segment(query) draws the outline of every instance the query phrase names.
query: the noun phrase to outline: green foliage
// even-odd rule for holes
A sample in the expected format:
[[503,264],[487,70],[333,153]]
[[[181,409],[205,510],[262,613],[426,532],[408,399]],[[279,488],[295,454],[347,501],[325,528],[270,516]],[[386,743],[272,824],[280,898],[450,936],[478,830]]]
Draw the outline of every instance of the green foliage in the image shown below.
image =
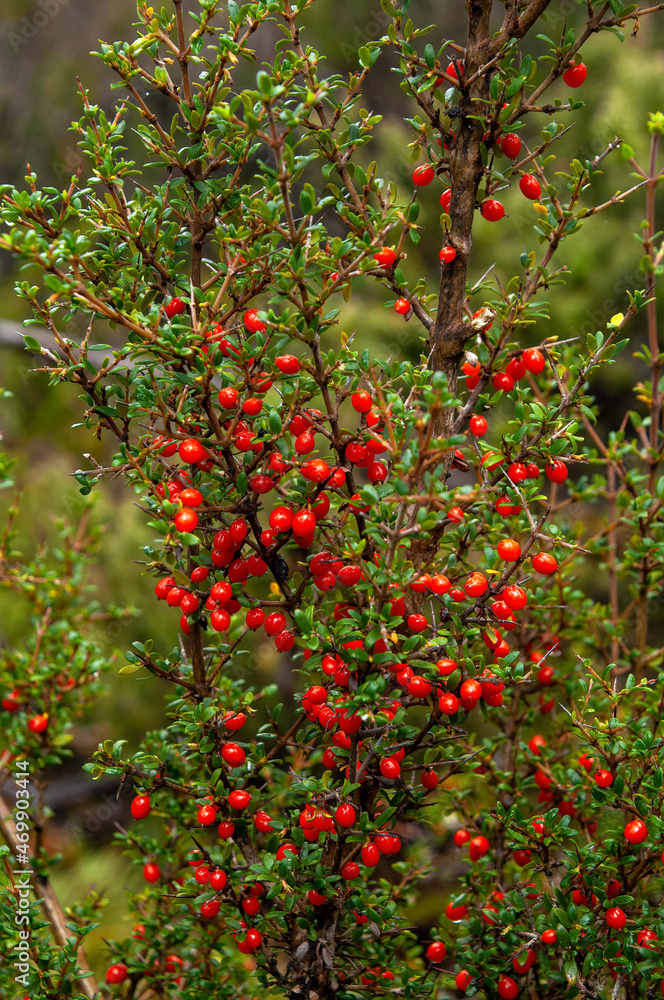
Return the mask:
[[[662,383],[655,296],[662,252],[655,222],[659,118],[651,115],[648,167],[623,148],[636,183],[588,206],[589,189],[621,142],[553,164],[568,119],[584,109],[575,94],[540,102],[560,78],[574,92],[583,81],[568,75],[582,46],[598,32],[616,33],[637,18],[633,7],[582,4],[586,23],[549,38],[523,16],[489,32],[488,4],[475,5],[465,45],[427,41],[433,31],[388,2],[386,33],[360,44],[352,74],[324,73],[322,55],[299,34],[303,4],[205,0],[187,24],[180,0],[158,12],[139,0],[135,40],[101,45],[98,54],[124,95],[112,118],[82,90],[83,116],[73,128],[91,169],[65,189],[3,186],[0,245],[30,270],[16,291],[55,337],[57,356],[26,336],[26,348],[46,354],[52,384],[68,380],[80,390],[82,426],[115,441],[113,459],[74,473],[84,497],[108,474],[130,486],[152,536],[142,549],[157,592],[180,618],[180,632],[134,642],[120,673],[161,678],[173,690],[164,721],[132,753],[123,739],[106,739],[85,768],[95,779],[111,775],[150,799],[148,813],[115,838],[147,885],[128,899],[137,923],[131,939],[108,941],[121,995],[238,996],[245,988],[277,997],[363,997],[387,989],[412,998],[438,997],[462,968],[487,997],[514,995],[504,976],[524,972],[530,994],[550,998],[600,995],[613,972],[631,998],[662,977],[659,961],[636,935],[646,929],[664,933],[656,901],[662,812],[659,722],[664,664],[657,608],[663,602]],[[99,684],[97,649],[81,637],[100,609],[82,610],[82,550],[69,540],[52,571],[8,564],[3,580],[34,602],[33,637],[6,659],[3,680],[10,745],[41,774],[64,757],[71,719]],[[640,283],[631,281],[622,313],[611,309],[584,338],[542,334],[550,313],[544,295],[567,276],[552,260],[570,237],[642,187],[647,195]],[[382,120],[362,104],[366,81],[379,58],[388,58],[412,107],[410,159],[424,161],[406,195],[366,157]],[[481,208],[527,173],[529,224],[540,244],[507,264],[508,276],[474,273],[473,231],[491,223]],[[371,357],[340,329],[345,302],[369,280],[421,334],[422,354],[408,360]],[[591,382],[626,349],[634,317],[644,311],[649,339],[637,352],[649,375],[635,390],[639,404],[603,439]],[[447,961],[429,960],[409,919],[423,882],[451,852],[450,831],[471,846],[449,907],[432,934],[448,948]],[[436,177],[452,193],[440,219],[445,249],[436,291],[406,269],[407,253],[439,219],[421,189]],[[40,987],[71,996],[74,956],[100,901],[90,899],[57,958],[45,932]],[[287,660],[294,686],[264,685],[253,669],[257,648],[272,643]],[[272,60],[256,65],[255,37],[277,37]],[[607,931],[608,902],[629,914],[628,928]],[[49,722],[40,735],[25,725],[37,703]],[[545,49],[523,56],[522,37],[532,29]],[[515,131],[524,151],[508,157],[501,143]],[[133,129],[144,149],[129,157],[126,136]],[[641,818],[647,826],[640,841],[626,823]],[[468,420],[480,414],[489,425],[477,434]]]

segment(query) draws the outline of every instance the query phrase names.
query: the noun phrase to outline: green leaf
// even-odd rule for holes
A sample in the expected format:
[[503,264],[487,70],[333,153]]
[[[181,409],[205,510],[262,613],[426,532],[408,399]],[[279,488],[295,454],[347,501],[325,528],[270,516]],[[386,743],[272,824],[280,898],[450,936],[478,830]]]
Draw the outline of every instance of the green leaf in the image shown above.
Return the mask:
[[120,667],[119,673],[124,675],[133,674],[139,670],[143,668],[143,664],[139,662],[135,664],[131,663],[126,663],[121,669]]
[[505,93],[506,98],[509,99],[515,95],[527,81],[527,76],[518,76],[511,81],[507,86]]
[[268,421],[270,429],[273,433],[280,433],[282,430],[282,420],[279,411],[271,407],[269,414]]
[[311,193],[313,190],[310,185],[305,185],[304,189],[300,193],[300,207],[303,214],[307,215],[312,212],[315,202],[315,197],[312,197]]
[[[361,46],[358,50],[358,57],[362,66],[366,68],[370,68],[372,64],[372,58],[370,50],[365,46]],[[359,129],[358,131],[358,138],[359,136]]]
[[564,962],[563,970],[568,983],[571,985],[577,981],[578,972],[576,962],[573,960],[569,959]]
[[182,543],[187,546],[195,546],[200,545],[201,539],[196,535],[190,532],[178,532],[178,537]]

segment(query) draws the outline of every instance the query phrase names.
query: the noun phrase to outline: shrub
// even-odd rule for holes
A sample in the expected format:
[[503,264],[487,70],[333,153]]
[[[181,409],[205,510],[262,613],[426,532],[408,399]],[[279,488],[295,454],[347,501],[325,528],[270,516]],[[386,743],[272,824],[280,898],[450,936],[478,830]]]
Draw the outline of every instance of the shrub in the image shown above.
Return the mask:
[[[595,34],[636,24],[639,12],[616,2],[582,5],[585,21],[556,40],[546,37],[546,1],[506,6],[502,27],[494,30],[487,1],[468,5],[467,39],[434,47],[407,13],[386,0],[387,34],[360,47],[352,76],[323,75],[321,58],[299,34],[305,4],[202,0],[186,21],[181,0],[159,14],[139,0],[136,39],[102,46],[98,55],[118,76],[123,98],[110,118],[82,91],[84,114],[76,128],[91,169],[65,191],[3,188],[1,245],[30,268],[17,291],[57,340],[57,357],[26,336],[27,349],[44,353],[53,379],[81,387],[87,427],[116,441],[112,465],[77,472],[84,494],[105,474],[121,475],[137,497],[153,539],[143,550],[156,595],[173,608],[173,634],[134,644],[121,671],[162,678],[173,691],[166,719],[133,753],[109,739],[86,768],[133,783],[132,826],[116,838],[146,884],[128,900],[137,925],[129,939],[108,941],[107,992],[122,997],[223,997],[356,998],[385,992],[416,998],[460,992],[509,997],[637,996],[664,978],[656,942],[664,932],[661,912],[662,742],[657,733],[662,699],[662,382],[654,291],[661,260],[654,215],[661,113],[650,115],[651,153],[645,168],[622,146],[637,179],[629,190],[588,206],[586,190],[621,143],[564,167],[551,153],[579,108],[587,70],[580,54]],[[640,234],[644,287],[626,289],[626,306],[585,339],[543,334],[546,289],[565,280],[552,259],[583,222],[639,188],[647,194],[647,218]],[[379,57],[391,60],[412,106],[412,183],[406,197],[364,154],[381,120],[361,105],[364,83]],[[371,281],[422,338],[417,360],[375,358],[338,332],[345,302]],[[632,320],[644,309],[647,338],[636,353],[647,373],[625,418],[601,419],[588,382],[627,347]],[[509,278],[473,275],[473,239],[496,239],[511,189],[528,207],[539,247],[508,263]],[[37,769],[50,762],[70,723],[65,704],[50,697],[47,729],[26,739],[24,713],[5,707],[5,731]],[[79,930],[59,967],[31,964],[30,985],[51,996],[99,995],[90,976],[74,987]],[[408,269],[408,251],[438,219],[441,198],[440,283],[433,289]],[[414,924],[414,907],[444,866],[455,869],[449,901],[425,936]],[[293,692],[262,680],[256,654],[273,646],[293,670]],[[272,31],[276,51],[247,84],[244,64],[255,64],[255,39]],[[141,138],[143,161],[127,157],[126,124]]]

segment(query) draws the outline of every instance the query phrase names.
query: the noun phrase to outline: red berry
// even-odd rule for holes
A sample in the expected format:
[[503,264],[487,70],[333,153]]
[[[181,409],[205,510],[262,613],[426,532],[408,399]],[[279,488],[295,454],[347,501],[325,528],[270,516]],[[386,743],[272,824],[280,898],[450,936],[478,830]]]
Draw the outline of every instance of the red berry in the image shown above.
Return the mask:
[[658,937],[657,933],[651,929],[642,929],[637,934],[636,942],[638,946],[646,948],[652,948],[653,946],[651,942],[657,941]]
[[45,732],[48,726],[48,713],[34,715],[29,721],[28,726],[29,731],[38,734]]
[[613,929],[620,930],[624,928],[627,919],[624,911],[619,907],[612,907],[607,910],[605,916],[606,923]]
[[287,354],[275,358],[275,364],[281,373],[289,375],[296,374],[301,370],[301,366],[297,357],[291,354]]
[[407,299],[403,297],[399,297],[394,304],[394,309],[396,313],[400,315],[404,315],[408,313],[411,309],[410,303]]
[[361,850],[362,863],[368,867],[373,867],[377,865],[380,859],[380,852],[377,846],[372,843],[364,844]]
[[131,814],[134,819],[144,819],[151,811],[150,795],[141,795],[134,798],[131,805]]
[[393,780],[399,777],[401,770],[400,764],[392,757],[389,757],[381,759],[379,767],[381,774],[385,777]]
[[275,636],[275,646],[279,652],[284,652],[293,648],[294,642],[294,636],[289,630],[283,630]]
[[443,246],[439,252],[439,258],[442,263],[450,263],[456,258],[457,252],[453,247],[449,246]]
[[180,459],[187,464],[194,464],[201,461],[208,456],[201,443],[192,438],[187,438],[180,443],[178,451]]
[[358,391],[353,393],[351,401],[354,409],[359,413],[364,414],[368,413],[371,409],[372,405],[372,400],[370,394],[365,391]]
[[146,863],[143,868],[143,872],[145,880],[151,883],[157,882],[161,876],[161,871],[159,867],[156,863]]
[[504,1000],[514,1000],[517,996],[519,991],[518,986],[515,980],[508,976],[501,976],[497,984],[497,991],[500,997]]
[[165,313],[168,318],[171,319],[185,311],[185,302],[179,297],[175,297],[165,306]]
[[[450,62],[446,68],[447,75],[451,77],[458,82],[459,77],[458,76],[457,71],[453,62]],[[462,79],[465,74],[465,68],[463,65],[459,65],[459,68]]]
[[208,919],[211,919],[218,915],[220,908],[220,902],[214,898],[203,903],[200,908],[200,912],[202,916]]
[[455,980],[456,988],[462,992],[466,992],[466,991],[472,980],[472,976],[467,970],[463,969],[457,973]]
[[429,580],[428,587],[435,595],[442,595],[446,593],[450,590],[451,584],[448,578],[443,574],[436,574]]
[[230,622],[230,614],[223,608],[218,608],[213,610],[210,616],[210,624],[215,631],[222,632],[229,628]]
[[310,430],[306,430],[297,436],[295,443],[295,449],[298,455],[303,455],[308,454],[315,448],[315,440],[314,435]]
[[449,716],[455,715],[458,712],[460,703],[458,698],[452,693],[445,693],[439,700],[439,707],[442,714]]
[[596,784],[600,787],[605,788],[610,787],[614,780],[614,776],[610,770],[604,769],[599,769],[595,772],[594,779]]
[[505,209],[501,202],[495,199],[485,199],[481,205],[481,213],[484,218],[489,221],[499,221],[505,214]]
[[565,463],[560,460],[549,459],[545,467],[545,474],[550,481],[557,484],[561,484],[567,479],[568,471]]
[[464,707],[468,710],[478,702],[482,693],[482,687],[478,680],[471,678],[464,681],[461,685],[460,690],[460,694]]
[[563,79],[566,85],[571,88],[577,88],[583,84],[587,75],[587,67],[582,61],[569,67],[563,75]]
[[648,836],[648,829],[645,823],[640,819],[635,819],[627,823],[624,830],[624,835],[628,842],[635,845],[643,842]]
[[286,842],[281,844],[276,853],[277,860],[291,860],[300,853],[298,848],[294,844]]
[[515,584],[511,584],[503,591],[501,596],[503,601],[513,610],[521,610],[528,604],[528,598],[526,592],[519,586]]
[[198,515],[195,510],[184,506],[176,515],[174,519],[174,523],[177,530],[181,532],[191,532],[198,526]]
[[213,804],[207,804],[199,807],[197,814],[197,818],[199,825],[204,826],[212,825],[216,821],[217,815],[217,811]]
[[210,877],[211,873],[209,868],[205,866],[199,866],[194,873],[194,877],[197,882],[202,885],[206,884],[210,881]]
[[521,138],[515,133],[507,133],[499,141],[500,146],[504,154],[511,159],[513,159],[517,157],[521,149]]
[[203,502],[203,496],[199,490],[192,488],[184,488],[179,494],[179,499],[184,506],[194,508],[200,506]]
[[551,929],[546,929],[542,934],[542,940],[544,944],[551,945],[557,943],[557,934],[555,930]]
[[391,266],[396,261],[396,252],[390,247],[382,247],[372,255],[379,266],[386,268]]
[[421,772],[420,779],[423,787],[429,791],[435,789],[438,784],[438,777],[435,771],[431,768],[427,768]]
[[543,372],[546,365],[546,360],[543,354],[536,348],[528,348],[523,353],[522,357],[528,371],[534,374],[540,374]]
[[231,808],[237,811],[241,811],[247,808],[251,801],[251,797],[250,793],[244,790],[233,790],[228,797],[228,802]]
[[536,756],[540,756],[541,748],[546,746],[546,740],[539,734],[535,734],[531,739],[528,744],[530,751]]
[[524,377],[526,370],[526,366],[521,355],[512,358],[505,367],[505,372],[512,377],[515,382]]
[[429,945],[426,951],[426,957],[430,962],[435,963],[441,962],[446,958],[447,952],[445,944],[441,941],[435,941]]
[[184,588],[176,587],[171,587],[168,592],[166,599],[169,606],[174,607],[179,607],[182,600],[187,593],[187,592]]
[[259,316],[259,311],[256,309],[248,309],[244,315],[244,323],[247,330],[251,333],[261,333],[266,330],[266,326]]
[[553,573],[559,568],[555,557],[548,553],[537,553],[532,559],[533,568],[542,575],[549,575]]
[[502,539],[497,546],[497,552],[500,558],[507,562],[513,562],[518,560],[521,555],[521,547],[518,541],[511,539]]
[[527,470],[525,465],[520,462],[514,462],[508,466],[506,473],[511,482],[515,484],[519,484],[527,479]]
[[342,878],[349,881],[358,878],[361,872],[360,866],[355,862],[348,862],[339,870]]
[[258,629],[265,621],[265,613],[262,608],[255,608],[248,611],[246,617],[246,623],[248,628],[252,630]]
[[388,468],[384,463],[375,461],[370,463],[367,469],[367,476],[370,482],[374,484],[380,482],[384,482],[388,474]]
[[480,415],[475,414],[470,418],[469,427],[472,434],[476,437],[480,437],[486,435],[488,428],[488,423],[485,417]]
[[469,856],[472,861],[477,861],[487,853],[490,847],[489,839],[482,835],[472,838],[469,844]]
[[415,168],[412,176],[413,184],[416,186],[425,186],[429,184],[433,181],[435,174],[434,168],[428,164],[424,164]]
[[219,389],[218,399],[221,406],[225,409],[232,409],[236,406],[238,394],[237,389],[230,387]]
[[[325,481],[331,472],[326,461],[322,459],[311,459],[302,466],[301,471],[302,475],[311,482],[318,483]],[[322,493],[319,498],[319,502],[312,507],[313,511],[317,518],[324,517],[329,510],[329,500],[326,493]],[[323,510],[325,503],[327,506]]]
[[467,596],[473,598],[478,597],[485,593],[488,588],[488,581],[484,575],[478,571],[476,571],[470,574],[464,586],[464,589]]
[[275,636],[284,631],[286,624],[286,618],[281,612],[273,612],[265,619],[265,630],[269,636]]
[[505,372],[497,372],[492,377],[492,386],[496,389],[505,392],[511,391],[515,385],[514,380],[510,375]]
[[220,891],[223,890],[227,882],[227,877],[225,872],[221,869],[217,869],[211,873],[209,882],[210,888],[216,891]]
[[413,614],[408,616],[407,623],[409,628],[414,632],[419,633],[424,631],[428,626],[428,621],[425,616],[418,614]]
[[507,496],[501,496],[496,502],[496,510],[499,515],[503,517],[507,517],[513,515],[518,515],[521,511],[521,505],[513,504]]
[[541,195],[541,187],[539,182],[535,176],[528,174],[523,174],[520,179],[519,186],[522,193],[526,197],[531,200],[538,200]]
[[451,201],[451,197],[452,193],[451,189],[447,189],[441,194],[440,199],[440,203],[442,208],[445,213],[449,213]]
[[349,803],[343,803],[337,807],[335,814],[335,818],[338,825],[345,828],[351,827],[355,824],[356,818],[356,809]]
[[242,403],[242,411],[248,416],[253,417],[259,415],[263,405],[261,400],[256,397],[249,397]]
[[220,756],[232,767],[238,767],[245,763],[246,756],[245,751],[237,744],[233,742],[228,742],[221,747]]
[[262,942],[262,936],[261,932],[254,928],[249,928],[246,933],[245,940],[246,945],[253,951],[259,947]]
[[[2,707],[5,711],[12,712],[16,712],[20,707],[19,693],[17,688],[14,688],[11,693],[2,698]],[[163,599],[161,594],[157,593],[157,589],[165,581],[160,581],[155,588],[155,592],[157,596]],[[169,581],[176,582],[171,578],[165,578]],[[167,588],[170,589],[170,584]]]
[[492,451],[486,453],[483,457],[481,463],[483,467],[490,471],[492,471],[497,468],[505,462],[504,456],[498,452]]
[[124,963],[116,963],[108,968],[105,979],[107,984],[114,985],[122,983],[127,978],[128,968]]

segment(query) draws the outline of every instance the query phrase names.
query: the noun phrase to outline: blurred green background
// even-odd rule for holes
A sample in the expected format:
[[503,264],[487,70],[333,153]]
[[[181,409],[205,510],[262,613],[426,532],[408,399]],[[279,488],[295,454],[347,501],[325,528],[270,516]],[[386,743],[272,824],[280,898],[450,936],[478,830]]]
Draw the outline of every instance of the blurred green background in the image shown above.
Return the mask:
[[[131,38],[135,9],[132,0],[117,0],[112,4],[91,4],[86,0],[4,0],[0,12],[0,182],[20,185],[28,162],[43,185],[65,186],[74,170],[85,166],[68,125],[80,115],[77,75],[95,103],[111,111],[119,95],[107,70],[90,52],[101,39]],[[129,876],[119,851],[105,849],[116,820],[127,819],[128,799],[116,805],[112,791],[81,786],[80,765],[103,737],[125,738],[133,748],[143,729],[159,722],[164,691],[158,682],[114,675],[108,696],[99,704],[95,718],[76,735],[72,767],[56,777],[61,790],[51,845],[65,854],[57,885],[67,902],[94,884],[108,893],[111,902],[103,931],[105,937],[119,937],[131,930],[123,915],[122,886]],[[0,402],[0,425],[4,449],[17,459],[16,479],[23,491],[20,525],[23,551],[31,551],[36,540],[49,535],[51,514],[76,518],[85,506],[71,473],[86,466],[86,451],[103,461],[106,448],[82,428],[70,429],[80,418],[80,405],[71,386],[47,389],[45,376],[33,372],[37,359],[3,343],[0,347],[0,386],[13,392],[13,398]],[[575,127],[554,149],[564,170],[571,157],[595,157],[616,135],[625,139],[645,163],[649,141],[646,126],[647,113],[664,109],[664,19],[645,20],[636,36],[621,43],[609,33],[593,38],[583,53],[589,76],[578,96],[587,107],[575,116]],[[642,193],[586,222],[580,234],[565,244],[557,259],[571,270],[566,285],[550,289],[551,319],[532,332],[530,343],[554,334],[564,339],[593,332],[626,306],[625,288],[644,287],[638,268],[641,251],[635,239],[644,213]],[[94,520],[111,525],[113,544],[103,545],[95,572],[101,600],[135,605],[139,612],[131,622],[101,637],[110,650],[124,651],[132,641],[157,634],[176,642],[174,619],[154,599],[151,579],[143,577],[135,562],[151,535],[131,497],[116,479],[97,489]],[[416,111],[400,89],[386,53],[372,71],[362,104],[385,118],[364,156],[379,161],[379,175],[397,180],[404,200],[410,197],[409,131],[403,119]],[[386,19],[378,3],[360,0],[348,5],[319,0],[308,11],[303,39],[324,51],[328,71],[345,73],[357,66],[356,48],[384,32]],[[352,301],[343,308],[340,327],[378,356],[418,356],[420,331],[396,315],[377,284],[355,284]],[[512,189],[503,198],[509,215],[498,224],[477,219],[472,281],[494,263],[501,281],[519,269],[520,252],[538,248],[533,205]],[[409,245],[406,273],[412,279],[424,274],[429,290],[436,289],[440,240],[438,186],[422,191],[420,223],[428,223],[418,246]],[[633,385],[646,374],[628,351],[592,385],[610,425],[612,414],[622,414]],[[434,44],[448,36],[463,44],[464,3],[419,0],[410,11],[417,24],[440,22],[428,39]],[[584,197],[585,203],[600,202],[633,183],[628,163],[616,152],[605,163],[605,171]],[[19,329],[26,312],[12,290],[16,274],[13,260],[0,252],[0,316]],[[548,33],[555,38],[578,18],[577,4],[562,0],[553,3]],[[0,642],[9,646],[20,640],[23,623],[17,609],[9,601],[0,617]],[[268,31],[256,34],[258,61],[271,56],[275,36]],[[530,123],[521,135],[532,144],[538,139]],[[566,97],[568,92],[560,80],[551,96]],[[637,324],[631,331],[636,347],[644,332]],[[251,80],[252,69],[243,68],[244,80]],[[7,492],[0,499],[4,508],[11,499]],[[566,125],[565,113],[555,118]]]

